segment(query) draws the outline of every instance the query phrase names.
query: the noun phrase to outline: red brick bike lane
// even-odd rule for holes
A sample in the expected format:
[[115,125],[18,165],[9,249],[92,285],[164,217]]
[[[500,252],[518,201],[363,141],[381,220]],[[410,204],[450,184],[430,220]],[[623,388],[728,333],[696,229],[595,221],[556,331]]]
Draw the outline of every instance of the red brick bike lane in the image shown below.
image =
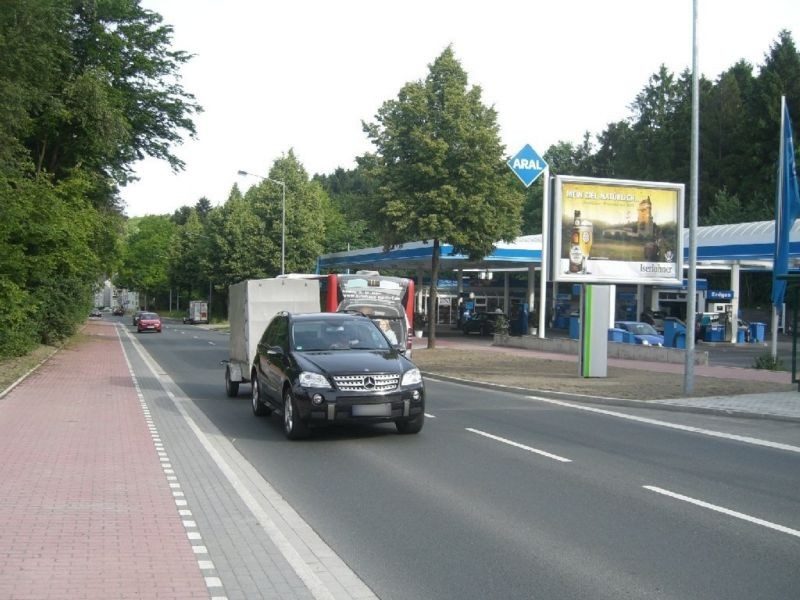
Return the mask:
[[114,324],[92,321],[84,330],[85,340],[70,348],[58,352],[0,401],[0,599],[161,599],[210,598],[210,594],[183,525],[143,413]]

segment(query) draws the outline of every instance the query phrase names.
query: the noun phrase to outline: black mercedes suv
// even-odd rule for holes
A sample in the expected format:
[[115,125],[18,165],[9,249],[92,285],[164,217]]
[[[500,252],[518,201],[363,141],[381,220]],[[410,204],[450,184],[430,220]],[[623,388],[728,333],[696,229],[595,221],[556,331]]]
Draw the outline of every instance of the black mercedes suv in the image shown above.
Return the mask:
[[365,316],[346,313],[317,313],[297,314],[281,312],[272,319],[258,344],[251,371],[252,407],[255,416],[266,416],[273,410],[283,415],[284,432],[290,440],[307,437],[311,426],[340,423],[369,423],[394,422],[399,433],[417,433],[423,428],[425,403],[424,383],[419,369],[403,355],[403,351],[392,345],[375,322]]

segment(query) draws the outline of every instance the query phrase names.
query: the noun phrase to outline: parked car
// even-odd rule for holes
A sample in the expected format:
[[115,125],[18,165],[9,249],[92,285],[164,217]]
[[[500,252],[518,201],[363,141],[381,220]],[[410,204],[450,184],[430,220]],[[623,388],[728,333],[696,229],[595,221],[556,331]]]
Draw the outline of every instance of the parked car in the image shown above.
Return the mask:
[[257,346],[251,370],[251,400],[253,413],[257,416],[269,415],[272,411],[283,415],[283,428],[288,439],[308,437],[311,426],[347,423],[371,423],[394,422],[399,433],[417,434],[424,425],[425,396],[423,380],[419,369],[404,355],[403,351],[391,345],[376,323],[365,316],[347,313],[314,313],[296,314],[281,311],[270,321]]
[[655,346],[664,346],[664,337],[658,333],[652,325],[643,322],[633,321],[619,321],[615,323],[615,327],[629,332],[633,335],[636,344]]
[[113,316],[123,316],[124,314],[124,309],[123,307],[118,305],[119,306],[115,306],[112,312]]
[[96,308],[93,308],[90,312],[90,317],[96,318],[101,317],[102,317],[102,313],[100,309]]
[[477,312],[463,323],[462,330],[465,335],[472,333],[477,333],[484,336],[494,334],[495,330],[495,324],[498,317],[504,316],[503,313],[491,312]]
[[140,312],[137,321],[137,331],[140,333],[146,331],[162,332],[162,324],[159,314],[152,312]]
[[664,320],[667,316],[664,311],[655,311],[647,309],[642,314],[640,320],[643,322],[653,326],[653,327],[658,333],[663,335],[664,331]]

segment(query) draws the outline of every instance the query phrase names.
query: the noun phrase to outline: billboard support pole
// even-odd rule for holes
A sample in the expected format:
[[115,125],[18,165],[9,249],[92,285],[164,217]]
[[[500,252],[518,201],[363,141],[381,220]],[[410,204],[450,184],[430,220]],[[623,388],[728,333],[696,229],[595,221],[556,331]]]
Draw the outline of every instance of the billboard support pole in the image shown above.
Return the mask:
[[538,338],[545,339],[545,330],[547,299],[546,295],[547,283],[549,271],[548,265],[550,260],[549,253],[549,246],[550,242],[549,235],[550,205],[550,172],[548,165],[543,172],[543,194],[542,217],[542,236],[541,259],[540,285]]

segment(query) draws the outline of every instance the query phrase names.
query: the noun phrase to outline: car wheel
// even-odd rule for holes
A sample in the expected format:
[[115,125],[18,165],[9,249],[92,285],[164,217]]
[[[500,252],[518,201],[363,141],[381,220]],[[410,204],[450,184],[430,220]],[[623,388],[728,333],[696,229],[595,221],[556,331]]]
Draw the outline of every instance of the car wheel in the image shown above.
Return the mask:
[[291,389],[287,387],[284,392],[284,431],[287,438],[291,440],[298,440],[309,436],[309,430],[307,425],[300,420],[295,401],[291,392]]
[[230,373],[230,368],[228,365],[225,372],[225,385],[226,393],[228,397],[235,397],[238,395],[239,387],[239,381],[235,382],[231,380]]
[[252,375],[251,384],[251,402],[253,414],[259,417],[269,415],[271,411],[265,406],[261,400],[259,386],[257,376],[254,371]]
[[424,413],[423,413],[409,420],[397,421],[395,423],[398,433],[403,434],[416,434],[420,432],[424,424]]

